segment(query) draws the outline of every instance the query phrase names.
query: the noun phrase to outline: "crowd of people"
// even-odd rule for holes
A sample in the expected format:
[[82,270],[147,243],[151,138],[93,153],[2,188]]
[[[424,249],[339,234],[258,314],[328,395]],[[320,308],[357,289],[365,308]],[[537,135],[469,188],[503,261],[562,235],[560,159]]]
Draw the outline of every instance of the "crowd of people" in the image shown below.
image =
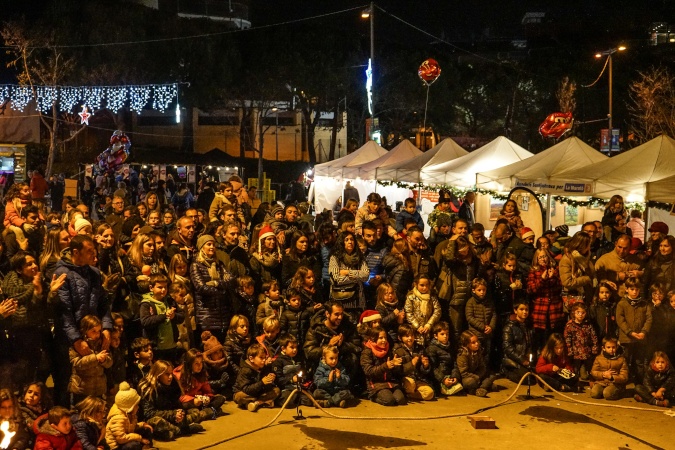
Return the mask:
[[[7,189],[0,255],[3,300],[0,304],[0,422],[9,422],[10,448],[150,449],[154,440],[169,440],[204,431],[201,422],[219,417],[227,400],[252,413],[261,408],[296,407],[289,397],[298,386],[310,392],[321,407],[350,407],[366,399],[389,407],[454,395],[488,396],[500,376],[516,383],[534,371],[555,390],[587,392],[594,398],[617,399],[627,395],[627,384],[634,383],[634,399],[666,408],[675,397],[675,375],[669,363],[674,353],[675,297],[674,239],[663,222],[653,222],[646,234],[638,212],[626,213],[621,197],[612,197],[601,221],[585,223],[573,237],[565,225],[537,237],[520,216],[516,202],[508,200],[488,237],[484,225],[475,221],[472,191],[461,201],[442,189],[437,206],[425,224],[414,199],[407,199],[396,216],[375,192],[362,203],[345,192],[344,206],[335,216],[329,209],[312,216],[308,203],[279,205],[259,202],[235,175],[229,181],[201,186],[197,198],[173,202],[184,186],[171,194],[151,183],[139,193],[120,189],[110,195],[93,179],[95,195],[67,202],[63,213],[45,210],[43,198],[34,197],[29,184],[15,183]],[[296,401],[312,404],[305,396]]]

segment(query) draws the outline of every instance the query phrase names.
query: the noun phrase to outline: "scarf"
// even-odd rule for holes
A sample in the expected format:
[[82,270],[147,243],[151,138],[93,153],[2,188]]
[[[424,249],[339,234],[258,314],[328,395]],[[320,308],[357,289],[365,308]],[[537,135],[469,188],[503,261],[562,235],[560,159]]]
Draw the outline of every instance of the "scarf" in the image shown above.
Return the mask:
[[200,250],[200,260],[204,262],[205,264],[209,266],[208,273],[212,281],[221,281],[221,276],[218,270],[217,265],[217,260],[215,257],[211,259],[208,258],[203,251]]
[[345,253],[342,257],[342,261],[349,267],[356,267],[360,261],[360,257],[356,251],[355,251],[351,254],[349,254]]
[[672,251],[670,254],[666,255],[661,254],[660,250],[655,256],[656,260],[656,262],[660,265],[671,263],[673,262],[674,253]]
[[259,253],[261,252],[256,252],[255,255],[258,260],[264,267],[269,268],[274,268],[278,266],[280,262],[278,253],[274,252],[266,253],[268,252]]
[[375,357],[381,359],[386,357],[389,351],[389,344],[390,343],[386,342],[384,347],[382,347],[378,346],[375,342],[371,341],[367,341],[365,344],[366,347],[370,348],[373,353]]
[[416,287],[413,287],[413,294],[420,300],[421,304],[420,308],[424,316],[425,321],[428,320],[432,312],[431,310],[430,293],[423,294],[418,291]]

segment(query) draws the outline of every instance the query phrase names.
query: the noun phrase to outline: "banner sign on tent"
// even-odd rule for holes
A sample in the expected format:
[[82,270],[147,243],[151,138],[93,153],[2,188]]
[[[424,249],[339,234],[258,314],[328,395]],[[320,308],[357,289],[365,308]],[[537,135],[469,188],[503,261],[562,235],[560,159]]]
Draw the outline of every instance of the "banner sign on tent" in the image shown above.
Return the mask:
[[528,181],[516,179],[513,187],[524,187],[540,193],[578,195],[590,195],[592,192],[592,186],[588,183],[576,183],[572,182],[558,183],[550,183],[546,180],[540,180]]
[[[427,199],[431,202],[435,204],[436,203],[438,203],[439,197],[439,193],[438,191],[434,191],[422,190],[421,193],[421,198],[423,199]],[[413,190],[413,197],[417,202],[419,204],[419,197],[420,192],[417,190]]]

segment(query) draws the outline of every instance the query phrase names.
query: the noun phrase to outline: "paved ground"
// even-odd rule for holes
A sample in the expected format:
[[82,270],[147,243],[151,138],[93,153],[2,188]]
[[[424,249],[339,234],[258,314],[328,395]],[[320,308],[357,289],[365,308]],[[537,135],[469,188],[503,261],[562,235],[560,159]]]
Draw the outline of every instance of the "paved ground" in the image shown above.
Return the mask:
[[[305,420],[294,420],[295,409],[283,411],[278,422],[267,428],[227,442],[221,441],[264,425],[278,413],[279,409],[268,409],[253,413],[239,409],[232,403],[225,404],[224,411],[229,415],[204,423],[207,432],[198,435],[156,445],[161,449],[231,448],[279,450],[283,449],[330,450],[395,448],[462,449],[628,449],[675,449],[675,418],[665,414],[665,409],[651,407],[628,398],[615,402],[597,400],[601,404],[650,408],[658,410],[653,412],[585,405],[547,393],[538,387],[532,387],[532,394],[540,397],[530,400],[523,400],[515,397],[508,403],[483,413],[495,419],[498,430],[475,430],[466,417],[412,420],[405,417],[427,417],[471,412],[495,404],[509,396],[516,385],[506,380],[498,380],[496,384],[502,387],[501,391],[490,394],[490,398],[478,398],[471,396],[452,397],[426,403],[412,403],[405,407],[386,408],[365,400],[353,408],[343,409],[329,408],[330,413],[353,417],[347,420],[332,418],[314,407],[302,407]],[[595,402],[588,394],[569,394],[576,400]],[[400,419],[367,419],[373,417],[395,417]],[[527,390],[521,387],[519,394]]]

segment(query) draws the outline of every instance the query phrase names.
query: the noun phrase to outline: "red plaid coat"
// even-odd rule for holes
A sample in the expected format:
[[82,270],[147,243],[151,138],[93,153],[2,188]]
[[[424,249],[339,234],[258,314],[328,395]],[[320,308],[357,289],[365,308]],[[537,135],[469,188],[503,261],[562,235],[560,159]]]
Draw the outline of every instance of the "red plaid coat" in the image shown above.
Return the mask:
[[546,268],[537,267],[533,267],[528,275],[527,291],[532,300],[532,307],[531,316],[533,320],[534,328],[542,329],[553,328],[561,322],[565,320],[563,309],[563,304],[561,295],[562,287],[559,275],[557,268],[552,276],[546,279],[542,279],[542,275]]

